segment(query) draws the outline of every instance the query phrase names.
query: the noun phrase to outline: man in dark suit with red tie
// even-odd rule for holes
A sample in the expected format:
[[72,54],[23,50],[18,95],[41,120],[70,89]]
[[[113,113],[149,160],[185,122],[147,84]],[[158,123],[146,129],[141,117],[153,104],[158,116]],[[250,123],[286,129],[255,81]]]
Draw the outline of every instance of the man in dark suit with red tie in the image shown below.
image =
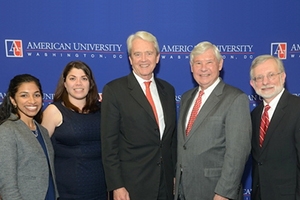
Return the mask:
[[101,126],[101,135],[103,162],[107,186],[109,191],[113,191],[114,200],[173,200],[173,189],[176,158],[176,116],[175,93],[173,86],[161,79],[155,78],[153,72],[159,60],[159,47],[156,38],[150,33],[144,31],[140,31],[128,37],[127,42],[129,58],[133,71],[127,76],[112,81],[105,85],[103,91]]
[[252,200],[300,200],[300,98],[289,93],[284,87],[286,75],[282,61],[277,58],[270,55],[262,55],[254,59],[251,66],[250,73],[251,78],[250,83],[258,95],[263,98],[263,102],[252,111],[253,136],[252,143],[253,169],[252,174]]

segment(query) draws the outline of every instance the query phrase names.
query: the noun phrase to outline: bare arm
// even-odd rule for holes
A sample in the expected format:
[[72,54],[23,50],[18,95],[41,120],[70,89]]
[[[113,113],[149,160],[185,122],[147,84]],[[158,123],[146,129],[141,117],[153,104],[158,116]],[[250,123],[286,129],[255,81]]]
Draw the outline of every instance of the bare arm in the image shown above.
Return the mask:
[[54,132],[55,128],[62,124],[62,115],[60,111],[59,111],[55,105],[51,104],[44,110],[43,115],[43,117],[41,125],[45,127],[48,131],[49,133],[50,138]]

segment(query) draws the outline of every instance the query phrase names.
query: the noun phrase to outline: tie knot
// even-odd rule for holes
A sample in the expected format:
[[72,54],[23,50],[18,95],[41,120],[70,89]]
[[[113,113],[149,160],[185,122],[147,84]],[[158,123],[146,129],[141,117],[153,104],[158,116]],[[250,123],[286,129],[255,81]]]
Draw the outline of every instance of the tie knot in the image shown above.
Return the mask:
[[202,97],[204,93],[205,92],[201,90],[199,93],[199,97]]
[[144,82],[145,86],[149,88],[151,83],[151,81],[146,81],[148,82]]
[[266,113],[270,108],[271,107],[267,104],[264,109],[265,109]]

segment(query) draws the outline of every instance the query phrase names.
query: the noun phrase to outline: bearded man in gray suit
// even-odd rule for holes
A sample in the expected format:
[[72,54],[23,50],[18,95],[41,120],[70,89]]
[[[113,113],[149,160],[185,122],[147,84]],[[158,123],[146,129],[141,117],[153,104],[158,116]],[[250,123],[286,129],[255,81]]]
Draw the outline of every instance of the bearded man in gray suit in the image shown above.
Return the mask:
[[[178,153],[176,177],[176,190],[175,199],[194,200],[192,199],[212,200],[243,199],[242,193],[241,180],[245,164],[249,156],[251,144],[251,121],[248,97],[241,90],[224,83],[219,76],[223,66],[223,59],[217,47],[209,42],[202,42],[195,46],[190,55],[190,59],[191,71],[195,80],[200,85],[188,91],[182,95],[180,106],[180,113],[178,123]],[[195,102],[199,102],[198,94],[203,93],[200,107],[194,109]],[[190,122],[191,115],[196,117],[194,123]]]

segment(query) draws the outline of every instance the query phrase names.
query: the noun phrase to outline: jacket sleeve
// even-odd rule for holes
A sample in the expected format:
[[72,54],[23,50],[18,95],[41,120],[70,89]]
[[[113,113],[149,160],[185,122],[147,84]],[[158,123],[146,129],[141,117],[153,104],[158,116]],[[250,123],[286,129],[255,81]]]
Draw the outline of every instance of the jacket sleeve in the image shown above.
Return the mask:
[[225,119],[225,124],[223,124],[225,131],[225,135],[226,143],[225,150],[224,161],[220,178],[215,189],[215,193],[227,198],[232,199],[236,199],[241,188],[241,179],[243,174],[244,168],[249,156],[251,147],[251,141],[252,129],[248,97],[243,93],[236,96],[227,113]]
[[2,199],[16,200],[20,200],[22,199],[21,195],[19,191],[17,179],[18,161],[18,150],[17,139],[15,136],[14,132],[9,128],[3,125],[1,125],[0,132],[0,164],[1,168],[0,173],[0,192]]
[[119,153],[119,142],[118,144],[120,131],[119,125],[120,123],[120,117],[119,110],[117,104],[117,99],[114,95],[113,91],[107,84],[103,89],[102,93],[103,97],[101,108],[102,115],[101,120],[101,134],[102,156],[104,169],[108,192],[109,191],[119,188],[124,187],[124,184],[121,173],[120,161],[118,151]]

